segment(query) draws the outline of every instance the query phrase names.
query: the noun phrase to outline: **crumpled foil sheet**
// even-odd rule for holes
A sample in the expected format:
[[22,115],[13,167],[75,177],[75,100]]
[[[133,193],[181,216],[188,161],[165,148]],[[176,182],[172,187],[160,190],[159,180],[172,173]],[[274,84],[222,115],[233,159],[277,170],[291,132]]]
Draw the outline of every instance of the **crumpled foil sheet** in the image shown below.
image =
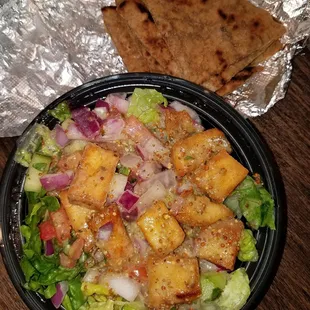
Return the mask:
[[[0,0],[0,137],[20,135],[25,128],[38,113],[52,101],[67,91],[92,79],[112,74],[126,72],[124,65],[104,28],[101,13],[101,7],[114,4],[112,0]],[[310,5],[308,0],[251,0],[256,5],[265,8],[286,25],[288,31],[283,40],[287,44],[285,48],[263,64],[265,68],[263,72],[256,75],[243,86],[227,97],[227,101],[245,116],[252,117],[263,114],[279,100],[284,97],[292,70],[291,59],[302,48],[310,34]]]

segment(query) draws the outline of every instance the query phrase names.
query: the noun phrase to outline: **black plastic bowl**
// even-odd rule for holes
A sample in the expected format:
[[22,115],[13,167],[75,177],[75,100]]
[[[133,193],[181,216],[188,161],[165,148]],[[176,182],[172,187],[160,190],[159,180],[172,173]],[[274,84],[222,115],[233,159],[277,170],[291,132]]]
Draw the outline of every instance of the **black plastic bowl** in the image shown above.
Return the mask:
[[[56,100],[40,113],[24,132],[28,132],[35,122],[43,123],[53,129],[57,121],[46,112],[51,109],[66,99],[73,108],[83,105],[94,105],[97,99],[104,97],[113,92],[123,92],[132,93],[135,87],[146,88],[155,88],[170,100],[177,100],[196,110],[202,120],[203,125],[207,128],[216,127],[223,131],[233,146],[233,156],[243,164],[252,173],[259,173],[266,187],[275,200],[275,212],[276,230],[260,229],[255,235],[260,258],[257,263],[237,263],[236,267],[244,266],[249,276],[252,294],[243,309],[254,309],[263,297],[267,290],[277,269],[283,249],[286,228],[285,195],[280,175],[269,149],[251,123],[243,118],[240,114],[214,94],[206,92],[200,87],[184,80],[162,75],[152,74],[137,74],[116,75],[102,78],[87,83],[70,91]],[[24,278],[19,262],[22,254],[22,239],[19,228],[26,214],[26,203],[23,188],[26,169],[13,161],[16,149],[14,149],[9,159],[1,181],[0,216],[2,236],[1,247],[3,258],[9,275],[18,292],[30,309],[36,310],[43,309],[54,309],[50,301],[46,301],[36,293],[27,291],[23,288]]]

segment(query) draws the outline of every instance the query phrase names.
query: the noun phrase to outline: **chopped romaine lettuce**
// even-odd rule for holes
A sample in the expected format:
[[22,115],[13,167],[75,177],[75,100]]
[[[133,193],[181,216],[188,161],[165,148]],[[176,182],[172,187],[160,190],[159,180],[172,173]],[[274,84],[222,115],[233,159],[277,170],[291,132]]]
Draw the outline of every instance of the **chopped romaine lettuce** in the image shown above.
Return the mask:
[[57,107],[52,110],[49,110],[48,113],[62,122],[71,117],[71,113],[68,105],[66,101],[63,102],[57,105]]
[[221,293],[224,288],[226,284],[228,275],[227,272],[209,272],[202,275],[201,276],[200,281],[202,292],[201,300],[202,302],[211,301],[215,300]]
[[214,301],[219,306],[221,310],[237,310],[241,309],[246,302],[250,294],[250,289],[248,276],[244,268],[239,268],[230,274],[230,277],[224,289],[219,298]]
[[77,310],[86,302],[86,298],[83,293],[81,287],[81,278],[79,277],[77,277],[70,280],[69,281],[69,289],[67,295],[69,296],[71,303],[72,308],[73,310]]
[[[26,283],[24,284],[25,288],[38,292],[48,298],[50,298],[54,290],[55,284],[61,281],[69,281],[69,297],[75,300],[71,302],[71,309],[75,310],[79,308],[82,303],[82,295],[84,299],[84,296],[81,291],[81,282],[80,278],[77,278],[84,269],[83,264],[79,262],[74,268],[68,269],[60,266],[58,255],[45,256],[43,253],[43,243],[40,237],[39,224],[44,218],[47,210],[54,211],[60,207],[57,198],[49,196],[44,196],[46,192],[42,191],[34,194],[27,193],[28,201],[29,212],[25,220],[25,225],[21,225],[21,232],[25,239],[25,243],[23,245],[24,255],[21,261],[21,266],[25,276]],[[57,249],[55,249],[56,253],[57,255]]]
[[256,229],[267,226],[272,229],[275,229],[274,216],[274,202],[271,196],[263,186],[259,184],[256,184],[252,177],[247,176],[245,179],[235,190],[223,203],[228,207],[240,218],[242,214],[246,219],[250,227]]
[[262,222],[261,226],[264,227],[266,226],[272,228],[270,229],[275,229],[275,225],[274,206],[274,201],[271,196],[269,192],[264,188],[262,186],[258,188],[262,199],[263,200],[262,209]]
[[200,308],[198,309],[203,310],[220,310],[219,306],[214,302],[210,301],[206,301],[208,302],[201,303]]
[[114,302],[112,300],[108,299],[107,301],[103,302],[95,302],[90,304],[86,309],[91,310],[114,310]]
[[133,115],[139,119],[142,122],[146,124],[149,123],[155,123],[159,121],[160,116],[160,112],[158,109],[158,104],[164,104],[166,107],[168,103],[166,98],[164,98],[162,94],[158,92],[154,89],[145,89],[135,88],[131,100],[127,114],[128,116]]
[[244,261],[256,262],[258,259],[258,254],[255,244],[256,246],[256,240],[253,235],[252,231],[248,229],[244,229],[246,230],[243,230],[240,242],[240,249],[238,255],[238,260],[246,262]]
[[90,296],[94,294],[105,295],[109,295],[109,289],[105,286],[98,284],[96,284],[88,282],[82,282],[82,286],[81,288],[83,292],[86,296]]
[[57,211],[60,207],[60,206],[59,202],[57,198],[53,196],[46,196],[42,198],[41,197],[41,202],[45,208],[49,211]]
[[73,310],[70,299],[67,293],[63,300],[62,305],[65,309],[66,310]]

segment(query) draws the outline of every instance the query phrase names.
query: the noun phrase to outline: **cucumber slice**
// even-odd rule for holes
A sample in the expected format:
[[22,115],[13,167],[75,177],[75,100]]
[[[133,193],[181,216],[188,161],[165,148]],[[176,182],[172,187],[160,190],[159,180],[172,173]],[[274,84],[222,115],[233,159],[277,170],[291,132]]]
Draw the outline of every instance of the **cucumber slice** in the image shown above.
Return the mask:
[[40,177],[48,171],[51,161],[51,157],[46,156],[39,154],[34,154],[32,158],[32,160],[27,171],[27,174],[24,189],[25,191],[34,192],[40,192],[42,186],[40,181]]

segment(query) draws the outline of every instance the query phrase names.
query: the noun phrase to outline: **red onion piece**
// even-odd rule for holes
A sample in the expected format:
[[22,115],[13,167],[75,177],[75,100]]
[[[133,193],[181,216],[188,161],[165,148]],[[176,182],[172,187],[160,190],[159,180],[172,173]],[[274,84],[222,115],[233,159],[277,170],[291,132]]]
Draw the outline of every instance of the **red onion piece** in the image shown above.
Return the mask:
[[139,215],[141,215],[144,211],[146,209],[151,206],[154,202],[162,199],[165,198],[165,197],[167,193],[166,189],[162,183],[157,180],[156,180],[148,190],[141,196],[137,202],[133,207],[133,208],[137,207],[138,209]]
[[110,188],[107,199],[109,203],[116,201],[124,191],[125,189],[126,183],[127,185],[128,176],[123,175],[121,174],[115,173],[112,179],[110,184]]
[[142,161],[142,158],[139,156],[135,154],[131,153],[125,155],[120,158],[120,163],[124,166],[131,169],[136,169]]
[[125,208],[121,207],[120,208],[121,217],[128,222],[132,222],[137,220],[139,212],[138,211],[137,207],[134,207],[130,210],[126,210]]
[[140,254],[143,255],[146,253],[149,247],[148,243],[145,239],[135,238],[134,237],[133,242],[134,247],[136,247]]
[[201,273],[209,272],[214,271],[218,272],[221,271],[226,270],[206,260],[200,258],[199,263],[201,271]]
[[66,136],[67,134],[68,139],[73,140],[87,140],[89,139],[85,136],[83,134],[79,129],[75,123],[73,121],[68,127],[66,131]]
[[115,118],[117,119],[106,119],[103,124],[104,135],[99,137],[98,136],[98,141],[112,141],[120,139],[121,135],[122,132],[125,126],[125,124],[124,120],[120,118]]
[[82,107],[72,111],[72,117],[76,123],[77,126],[82,133],[88,138],[93,138],[97,136],[99,134],[100,130],[100,125],[98,121],[98,118],[94,112],[90,111],[90,109],[86,107]]
[[171,170],[166,170],[152,176],[152,177],[147,180],[137,184],[134,190],[135,194],[140,195],[141,195],[147,191],[156,181],[158,181],[163,184],[166,189],[169,190],[170,188],[174,188],[177,185],[175,172]]
[[123,207],[124,209],[129,210],[130,210],[135,203],[139,200],[139,196],[128,190],[126,190],[119,198],[117,201],[117,203]]
[[139,121],[136,117],[132,116],[131,116],[126,119],[126,125],[124,129],[125,133],[129,136],[131,137],[131,138],[134,142],[143,146],[150,138],[154,138],[154,137],[150,131],[144,126],[142,122]]
[[143,145],[141,145],[141,147],[144,151],[145,154],[149,154],[147,159],[155,159],[163,165],[163,166],[168,167],[170,166],[170,150],[165,147],[164,147],[158,139],[154,137],[152,137]]
[[136,172],[136,175],[143,180],[145,180],[151,178],[154,174],[158,173],[162,170],[162,166],[159,164],[153,161],[149,162],[150,161],[146,161],[140,166]]
[[98,99],[96,103],[95,108],[107,108],[105,109],[109,112],[110,111],[110,107],[109,103],[105,101],[102,99]]
[[52,296],[51,301],[55,308],[58,309],[61,305],[66,294],[67,294],[68,290],[68,283],[67,281],[63,281],[56,284],[56,293]]
[[139,199],[139,197],[129,190],[126,190],[119,198],[117,201],[121,214],[121,216],[124,220],[129,221],[134,221],[137,219],[138,215],[138,211],[137,207],[133,207],[135,204]]
[[193,189],[193,185],[188,181],[183,181],[182,179],[182,183],[178,184],[177,191],[178,194],[181,194],[182,192],[191,191]]
[[118,295],[131,302],[135,300],[138,295],[140,288],[139,284],[135,281],[134,280],[124,276],[118,275],[117,276],[109,277],[106,280],[110,288]]
[[136,149],[138,153],[142,158],[144,160],[149,160],[151,158],[151,154],[149,154],[145,148],[140,144],[137,144],[136,147]]
[[129,182],[128,181],[125,187],[125,191],[128,190],[134,192],[134,184]]
[[43,175],[40,179],[40,181],[44,189],[48,191],[56,190],[60,190],[65,188],[71,183],[74,174],[73,171],[67,171],[63,173],[49,174]]
[[177,101],[174,101],[169,104],[170,109],[171,108],[172,108],[177,111],[186,111],[196,123],[201,124],[201,121],[199,115],[198,116],[197,112],[185,105],[184,105]]
[[56,134],[55,141],[56,139],[57,144],[61,146],[62,147],[63,147],[67,144],[69,140],[65,132],[61,126],[57,124],[55,128]]
[[176,199],[173,200],[170,210],[173,215],[177,215],[181,209],[183,204],[184,204],[184,200],[181,196],[177,196]]
[[109,94],[105,100],[107,102],[112,106],[116,108],[120,113],[125,114],[127,113],[129,105],[129,103],[126,99],[125,101],[126,95],[125,93],[116,93],[114,94]]
[[54,253],[54,247],[52,241],[53,240],[47,240],[45,243],[45,255],[48,256],[53,255]]
[[83,278],[83,282],[97,283],[100,276],[100,274],[99,270],[95,269],[88,269],[86,273]]
[[110,221],[108,222],[99,228],[98,235],[98,239],[102,241],[107,241],[109,238],[113,230],[113,223]]
[[104,120],[106,119],[108,114],[108,110],[106,108],[102,107],[97,107],[99,108],[94,108],[93,111],[97,116],[100,120]]

